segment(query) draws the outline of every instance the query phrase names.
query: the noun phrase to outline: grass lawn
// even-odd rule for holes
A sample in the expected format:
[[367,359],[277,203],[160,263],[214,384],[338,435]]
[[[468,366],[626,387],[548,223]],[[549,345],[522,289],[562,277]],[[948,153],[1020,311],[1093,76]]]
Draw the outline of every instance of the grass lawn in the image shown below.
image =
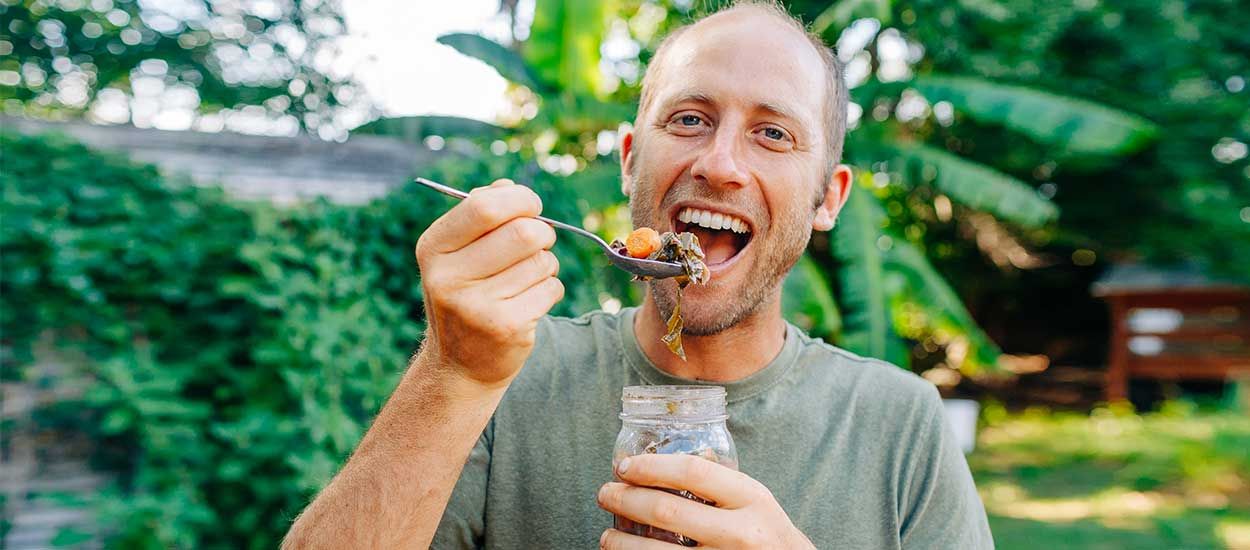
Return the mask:
[[986,407],[977,447],[969,458],[999,549],[1250,549],[1250,415],[1236,412],[1202,411],[1189,403],[1166,404],[1159,412],[1139,415],[1126,406],[1097,409],[1091,415],[1033,410],[1012,414],[993,404]]

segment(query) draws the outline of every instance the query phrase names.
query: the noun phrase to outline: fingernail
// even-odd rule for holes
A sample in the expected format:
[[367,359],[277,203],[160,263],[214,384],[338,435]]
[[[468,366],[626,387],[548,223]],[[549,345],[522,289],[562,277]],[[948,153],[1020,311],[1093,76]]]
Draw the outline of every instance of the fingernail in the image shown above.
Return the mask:
[[606,529],[602,534],[599,543],[600,547],[603,548],[606,544],[606,540],[608,536],[608,532]]
[[629,466],[630,462],[630,458],[624,458],[618,465],[617,470],[619,474],[624,474],[627,470]]

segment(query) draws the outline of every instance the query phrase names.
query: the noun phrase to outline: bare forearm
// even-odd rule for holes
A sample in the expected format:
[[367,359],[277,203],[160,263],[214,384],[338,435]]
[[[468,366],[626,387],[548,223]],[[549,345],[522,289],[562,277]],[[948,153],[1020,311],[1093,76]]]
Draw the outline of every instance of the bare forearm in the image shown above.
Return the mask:
[[424,350],[416,359],[346,465],[297,520],[284,541],[283,548],[381,548],[404,547],[424,548],[429,545],[468,455],[503,394],[505,388],[484,389],[456,376],[453,372],[434,363],[428,350]]

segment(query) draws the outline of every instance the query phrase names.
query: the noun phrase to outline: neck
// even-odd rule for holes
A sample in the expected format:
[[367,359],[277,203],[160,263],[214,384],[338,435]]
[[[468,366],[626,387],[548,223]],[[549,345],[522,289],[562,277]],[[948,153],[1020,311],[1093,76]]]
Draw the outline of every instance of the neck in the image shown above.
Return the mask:
[[642,350],[649,360],[660,369],[674,376],[696,380],[718,382],[731,382],[743,379],[765,368],[780,352],[784,344],[786,330],[780,307],[780,287],[770,298],[753,313],[734,326],[717,334],[705,336],[682,335],[682,344],[687,357],[685,361],[673,354],[661,340],[666,331],[666,320],[649,291],[634,320],[635,335]]

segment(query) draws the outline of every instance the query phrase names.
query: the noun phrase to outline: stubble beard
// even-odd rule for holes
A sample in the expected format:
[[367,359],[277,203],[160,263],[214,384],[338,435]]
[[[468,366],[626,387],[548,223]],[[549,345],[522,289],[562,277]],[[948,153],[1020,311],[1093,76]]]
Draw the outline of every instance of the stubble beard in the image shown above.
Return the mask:
[[[811,212],[793,212],[783,218],[775,218],[765,234],[755,234],[750,245],[756,257],[755,271],[759,274],[747,278],[744,287],[728,292],[724,299],[703,301],[686,299],[682,301],[683,334],[694,336],[707,336],[719,334],[754,316],[776,295],[784,278],[802,255],[811,236]],[[655,187],[637,168],[642,162],[635,162],[631,175],[633,183],[629,199],[631,219],[635,227],[664,227],[668,225],[656,208],[661,204],[655,195]],[[651,295],[664,319],[669,318],[677,305],[678,289],[676,282],[669,280],[653,280],[648,282]],[[714,288],[717,282],[713,279],[707,284]]]

